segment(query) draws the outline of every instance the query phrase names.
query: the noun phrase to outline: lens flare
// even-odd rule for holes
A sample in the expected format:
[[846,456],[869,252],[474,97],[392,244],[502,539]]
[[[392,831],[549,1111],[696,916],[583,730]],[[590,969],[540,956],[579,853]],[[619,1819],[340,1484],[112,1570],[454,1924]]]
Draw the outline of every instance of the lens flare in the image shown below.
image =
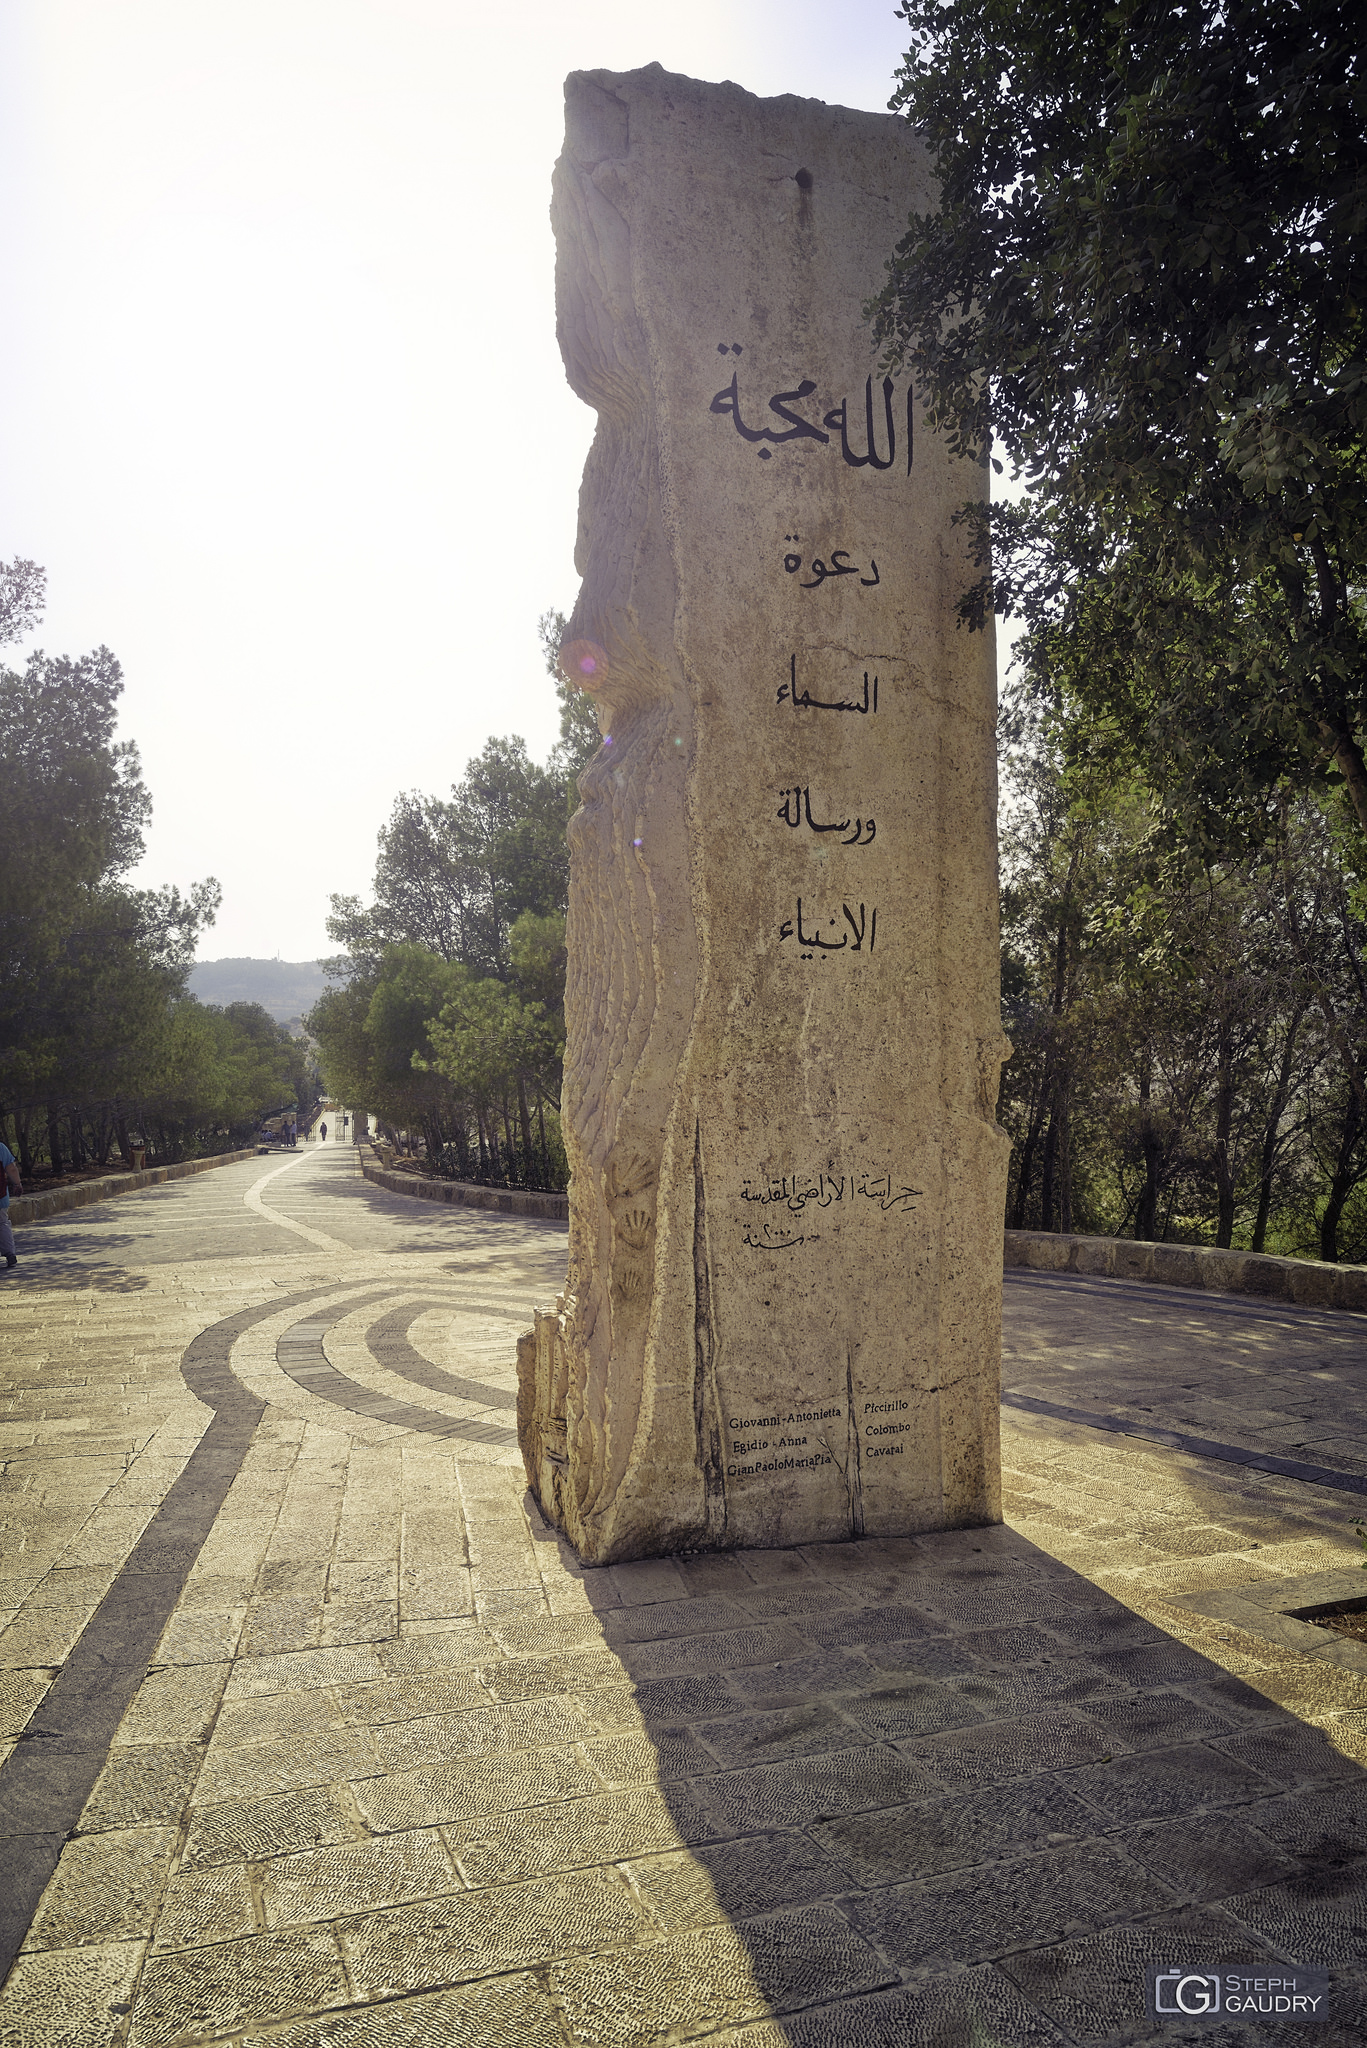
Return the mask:
[[559,656],[559,665],[562,677],[581,688],[591,691],[600,686],[609,671],[609,661],[605,650],[595,642],[585,639],[576,639],[563,644]]

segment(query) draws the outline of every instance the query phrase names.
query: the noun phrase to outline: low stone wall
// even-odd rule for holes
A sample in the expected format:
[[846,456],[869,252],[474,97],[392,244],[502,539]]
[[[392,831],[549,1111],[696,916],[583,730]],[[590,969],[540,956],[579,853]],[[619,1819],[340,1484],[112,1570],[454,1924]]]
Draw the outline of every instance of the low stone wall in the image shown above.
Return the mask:
[[1307,1306],[1367,1311],[1367,1265],[1341,1265],[1214,1248],[1008,1229],[1005,1234],[1004,1267],[1109,1277],[1217,1292],[1280,1299]]
[[9,1213],[12,1225],[21,1225],[104,1201],[118,1195],[256,1157],[259,1149],[254,1145],[246,1149],[225,1154],[132,1172],[125,1172],[42,1193],[10,1198]]
[[364,1177],[394,1193],[426,1200],[524,1216],[567,1221],[569,1213],[569,1195],[500,1188],[389,1171],[382,1164],[372,1145],[357,1146]]

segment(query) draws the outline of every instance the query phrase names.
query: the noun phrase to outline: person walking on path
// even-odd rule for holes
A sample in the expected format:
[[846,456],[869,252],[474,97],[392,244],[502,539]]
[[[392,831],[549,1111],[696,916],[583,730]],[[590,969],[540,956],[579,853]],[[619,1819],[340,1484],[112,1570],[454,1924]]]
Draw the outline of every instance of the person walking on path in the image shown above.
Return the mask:
[[4,1253],[7,1270],[17,1265],[17,1253],[8,1211],[11,1191],[16,1195],[22,1193],[22,1184],[18,1167],[8,1147],[0,1141],[0,1188],[4,1189],[0,1202],[0,1249]]
[[319,1134],[320,1142],[326,1142],[327,1138],[327,1125],[325,1121],[319,1125]]

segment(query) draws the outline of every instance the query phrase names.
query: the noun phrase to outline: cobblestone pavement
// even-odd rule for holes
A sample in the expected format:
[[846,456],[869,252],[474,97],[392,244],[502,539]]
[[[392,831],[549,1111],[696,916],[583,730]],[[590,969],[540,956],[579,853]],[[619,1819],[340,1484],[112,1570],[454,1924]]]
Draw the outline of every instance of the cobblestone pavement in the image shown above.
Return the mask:
[[[1007,1392],[1052,1412],[1003,1411],[1009,1523],[1002,1529],[581,1570],[528,1507],[514,1442],[514,1336],[563,1276],[563,1226],[421,1205],[364,1183],[347,1147],[228,1167],[27,1228],[2,1297],[0,1795],[13,1966],[0,1999],[3,2044],[271,2043],[296,2048],[530,2048],[709,2041],[739,2048],[962,2048],[1184,2039],[1144,2020],[1144,1963],[1327,1963],[1336,1976],[1321,2048],[1367,2038],[1367,1654],[1277,1614],[1319,1573],[1357,1569],[1350,1525],[1363,1495],[1175,1452],[1067,1419],[1080,1412],[1183,1429],[1249,1451],[1276,1445],[1350,1481],[1363,1467],[1364,1320],[1035,1276],[1008,1284]],[[1223,2048],[1299,2037],[1237,2020],[1203,2034]]]

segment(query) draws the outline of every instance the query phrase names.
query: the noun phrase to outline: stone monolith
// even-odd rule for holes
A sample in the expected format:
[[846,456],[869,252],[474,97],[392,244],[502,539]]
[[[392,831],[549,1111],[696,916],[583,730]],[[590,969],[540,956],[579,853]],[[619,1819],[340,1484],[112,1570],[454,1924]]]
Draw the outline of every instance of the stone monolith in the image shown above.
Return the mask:
[[956,603],[973,575],[953,513],[984,481],[926,428],[908,376],[882,372],[861,313],[910,214],[936,203],[924,149],[899,119],[698,82],[651,68],[567,80],[567,138],[554,183],[560,341],[570,384],[599,414],[582,490],[577,560],[583,581],[561,665],[594,696],[603,735],[572,824],[563,1124],[572,1173],[568,1287],[520,1346],[519,1434],[532,1491],[584,1560],[603,1563],[693,1547],[781,1546],[999,1520],[998,1390],[1005,1140],[993,1122],[1000,1062],[995,844],[994,672],[991,636],[956,629]]

